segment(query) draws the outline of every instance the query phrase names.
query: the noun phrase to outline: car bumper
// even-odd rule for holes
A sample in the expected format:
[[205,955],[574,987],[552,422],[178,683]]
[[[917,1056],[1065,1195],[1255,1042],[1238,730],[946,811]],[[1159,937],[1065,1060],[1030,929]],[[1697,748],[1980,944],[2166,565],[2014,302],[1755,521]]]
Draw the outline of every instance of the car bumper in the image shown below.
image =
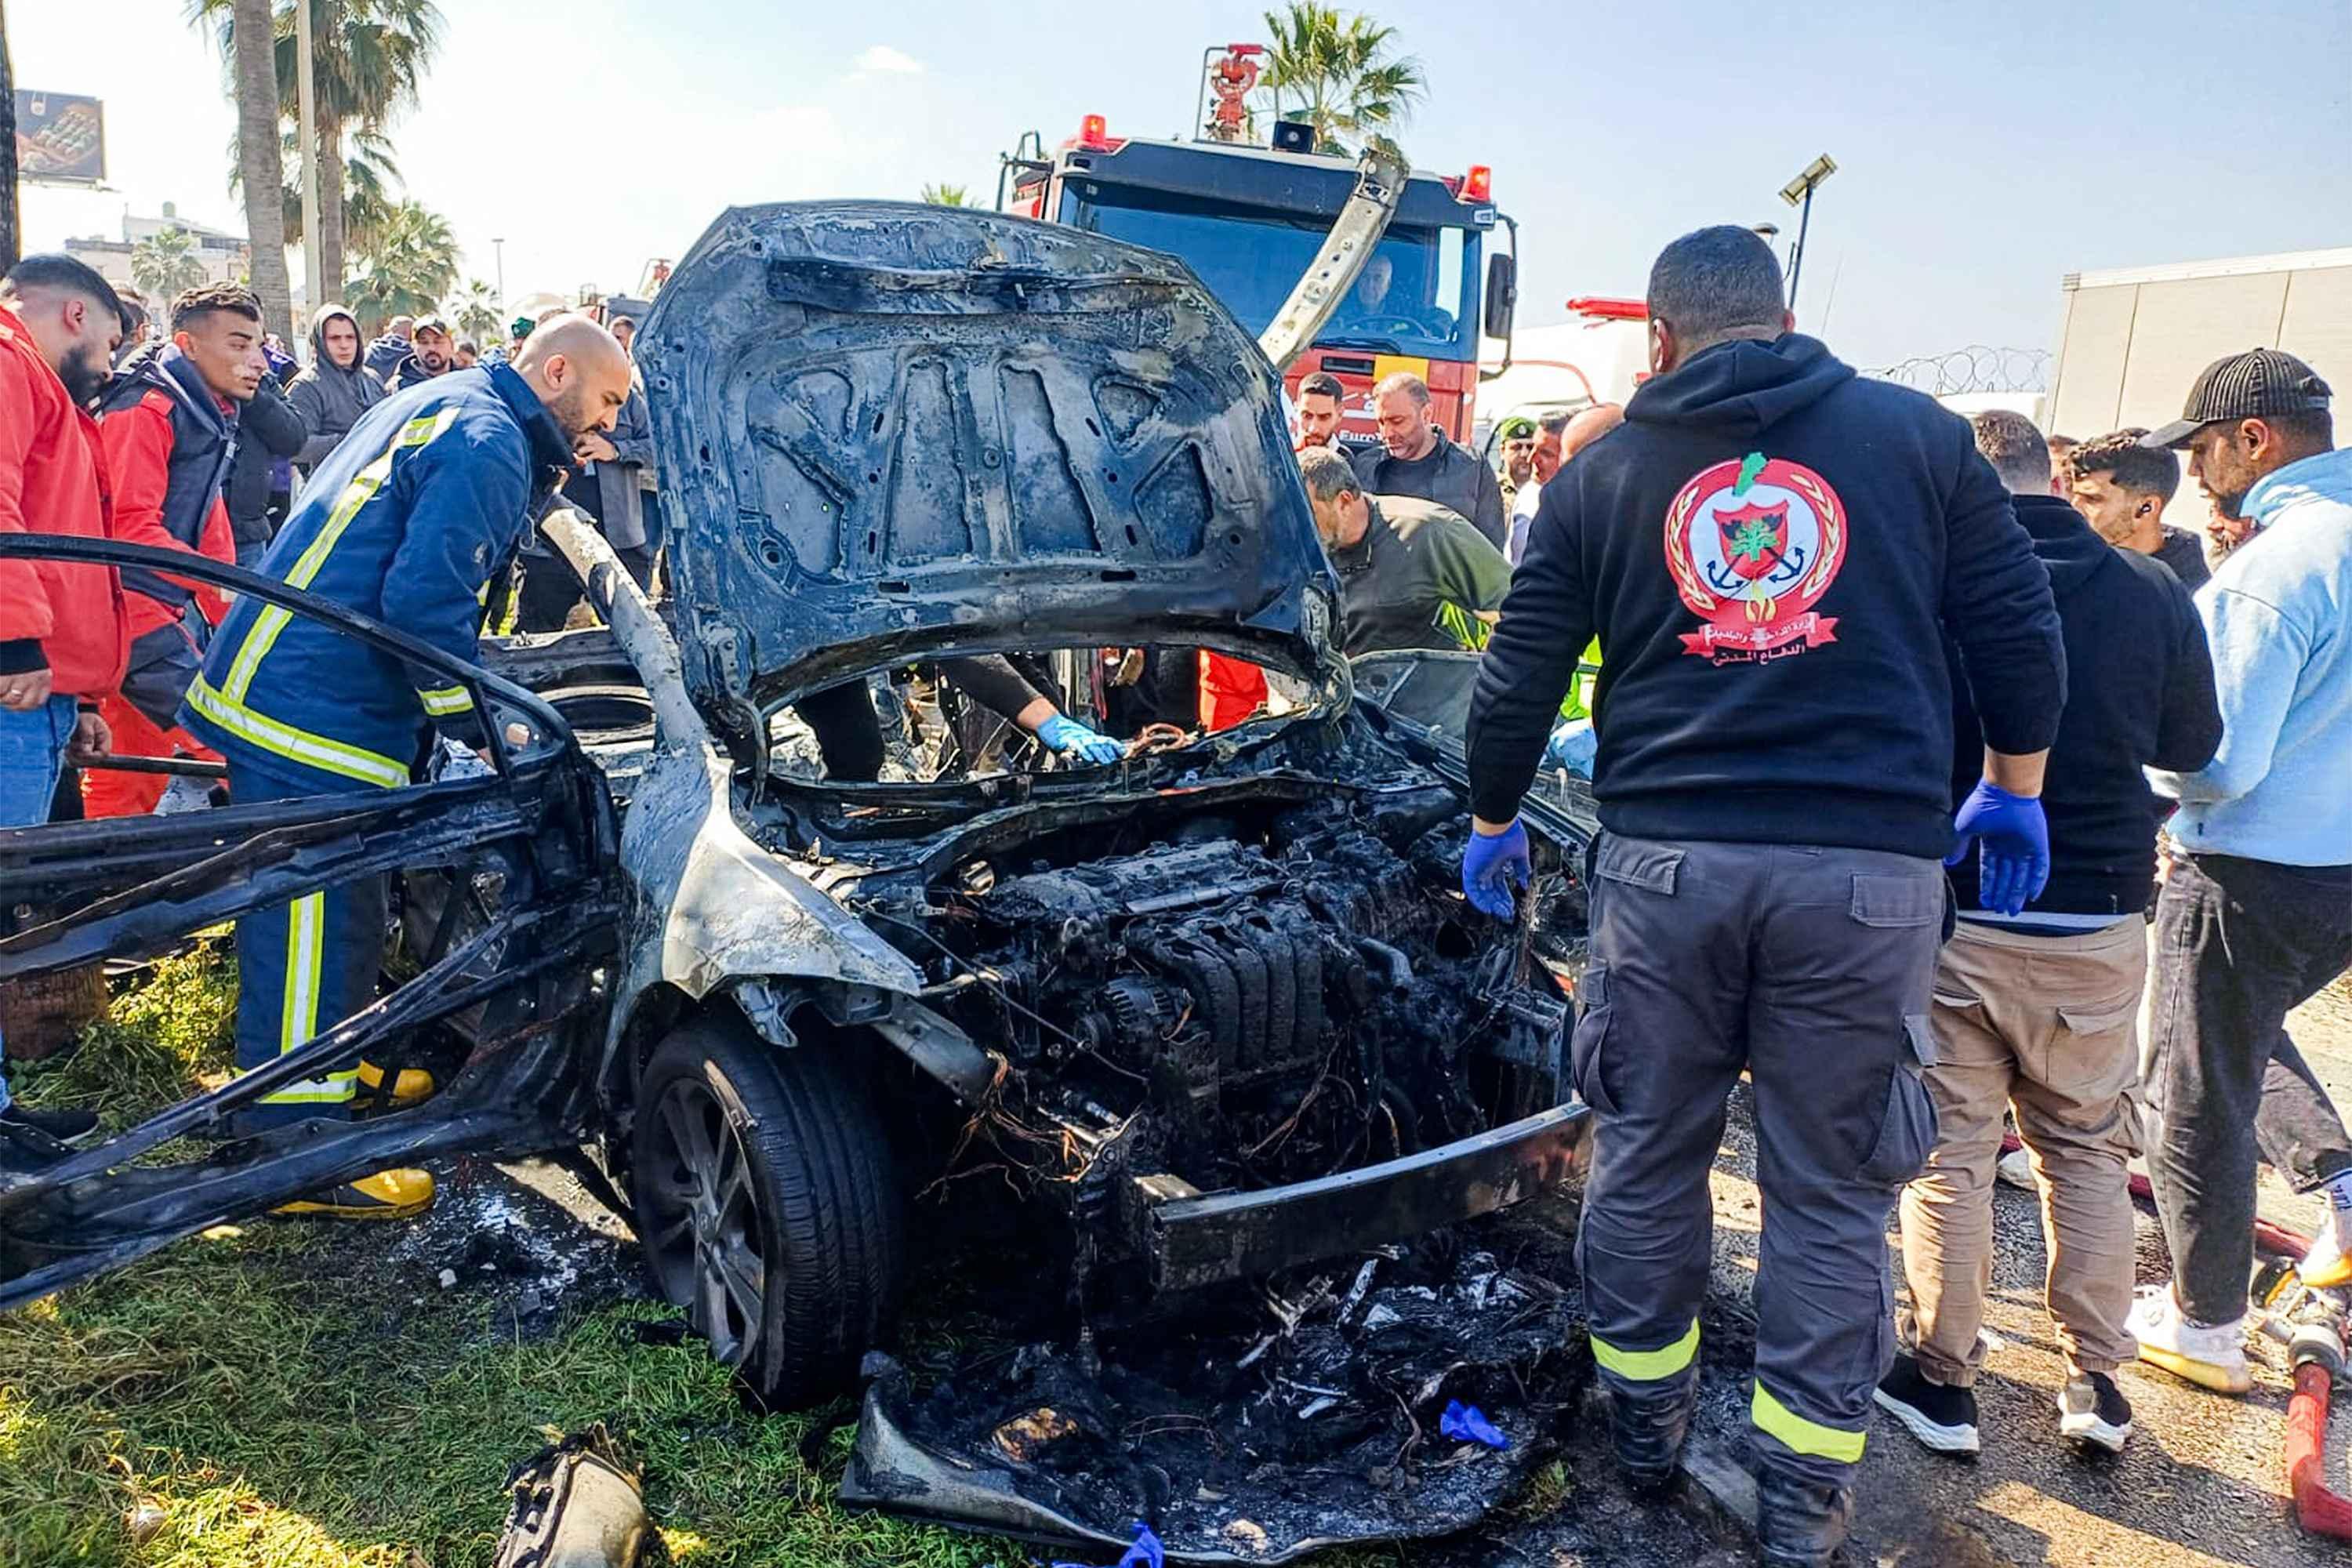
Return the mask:
[[1155,1290],[1185,1289],[1345,1256],[1516,1205],[1547,1189],[1580,1182],[1591,1148],[1591,1119],[1588,1106],[1571,1102],[1423,1152],[1318,1179],[1252,1192],[1167,1198],[1142,1210],[1143,1245]]

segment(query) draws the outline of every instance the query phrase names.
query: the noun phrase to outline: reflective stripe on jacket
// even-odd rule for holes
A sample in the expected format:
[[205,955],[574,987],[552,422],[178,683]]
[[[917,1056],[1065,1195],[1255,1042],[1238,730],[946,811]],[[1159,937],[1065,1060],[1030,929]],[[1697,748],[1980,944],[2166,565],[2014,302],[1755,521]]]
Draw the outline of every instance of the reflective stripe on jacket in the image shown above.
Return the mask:
[[[490,574],[515,549],[532,503],[570,456],[570,444],[529,385],[513,370],[503,366],[452,373],[377,404],[318,469],[266,559],[265,572],[408,633],[456,658],[474,658]],[[240,599],[215,637],[183,715],[194,731],[233,756],[240,748],[388,788],[406,784],[436,726],[472,742],[480,732],[472,700],[463,685],[273,605]]]

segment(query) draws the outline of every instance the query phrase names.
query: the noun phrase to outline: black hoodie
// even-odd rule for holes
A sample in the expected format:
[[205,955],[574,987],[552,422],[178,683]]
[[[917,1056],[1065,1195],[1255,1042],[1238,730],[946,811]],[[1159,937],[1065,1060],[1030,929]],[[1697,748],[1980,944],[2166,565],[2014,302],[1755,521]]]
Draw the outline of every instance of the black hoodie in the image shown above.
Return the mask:
[[1621,834],[1660,838],[1828,845],[1940,858],[1950,847],[1951,679],[1943,637],[1948,630],[1968,660],[1985,744],[2008,754],[2041,752],[2055,733],[2064,693],[2063,656],[2047,576],[1966,423],[1915,391],[1858,377],[1813,338],[1717,344],[1634,394],[1624,424],[1583,451],[1547,486],[1475,689],[1466,736],[1473,810],[1497,822],[1516,812],[1588,638],[1600,637],[1594,791],[1603,826]]
[[[2072,506],[2053,497],[2018,494],[2013,507],[2050,576],[2063,635],[2069,694],[2050,756],[2042,801],[2052,840],[2053,873],[2044,893],[2024,912],[2028,927],[2035,912],[2123,917],[2144,910],[2152,888],[2155,828],[2168,805],[2151,794],[2143,767],[2193,773],[2211,760],[2222,730],[2204,629],[2188,588],[2157,558],[2112,546],[2092,531]],[[1980,757],[1963,745],[1953,757],[1954,799],[1963,798],[1980,774]],[[1960,909],[1978,909],[1977,862],[1972,855],[1950,873]],[[1964,682],[1955,687],[1955,732],[1973,733],[1976,713]]]

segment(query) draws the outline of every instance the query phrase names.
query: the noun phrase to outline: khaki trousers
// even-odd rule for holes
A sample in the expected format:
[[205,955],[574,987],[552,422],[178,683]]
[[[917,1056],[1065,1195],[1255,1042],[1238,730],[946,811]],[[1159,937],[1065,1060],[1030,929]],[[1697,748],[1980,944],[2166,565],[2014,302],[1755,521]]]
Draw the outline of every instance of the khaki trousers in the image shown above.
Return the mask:
[[2135,1130],[2126,1096],[2137,1075],[2136,1033],[2147,959],[2143,921],[2129,917],[2105,930],[2062,937],[2024,935],[1963,921],[1940,954],[1932,1003],[1938,1060],[1925,1075],[1939,1115],[1940,1142],[1901,1202],[1904,1255],[1913,1306],[1907,1321],[1920,1368],[1932,1382],[1969,1387],[1982,1362],[1981,1328],[1992,1255],[1991,1195],[2006,1109],[2012,1106],[2039,1189],[2048,1262],[2046,1300],[2062,1350],[2076,1371],[2111,1373],[2137,1353],[2126,1326],[2134,1284],[2135,1238],[2126,1166]]

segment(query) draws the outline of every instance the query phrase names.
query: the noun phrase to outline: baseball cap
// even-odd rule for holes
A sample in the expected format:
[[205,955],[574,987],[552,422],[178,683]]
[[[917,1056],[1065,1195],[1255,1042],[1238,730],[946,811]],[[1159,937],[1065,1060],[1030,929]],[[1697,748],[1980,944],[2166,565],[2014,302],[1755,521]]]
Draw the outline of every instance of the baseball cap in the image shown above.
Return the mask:
[[2291,354],[2275,349],[2256,348],[2216,361],[2201,373],[2191,386],[2181,419],[2147,433],[2138,444],[2152,448],[2180,448],[2202,426],[2218,422],[2323,411],[2330,406],[2331,390],[2306,363]]
[[527,337],[535,328],[535,319],[528,315],[518,315],[510,324],[509,332],[512,337]]
[[1503,421],[1496,428],[1496,438],[1506,440],[1532,437],[1537,429],[1534,421],[1523,416],[1513,416]]

